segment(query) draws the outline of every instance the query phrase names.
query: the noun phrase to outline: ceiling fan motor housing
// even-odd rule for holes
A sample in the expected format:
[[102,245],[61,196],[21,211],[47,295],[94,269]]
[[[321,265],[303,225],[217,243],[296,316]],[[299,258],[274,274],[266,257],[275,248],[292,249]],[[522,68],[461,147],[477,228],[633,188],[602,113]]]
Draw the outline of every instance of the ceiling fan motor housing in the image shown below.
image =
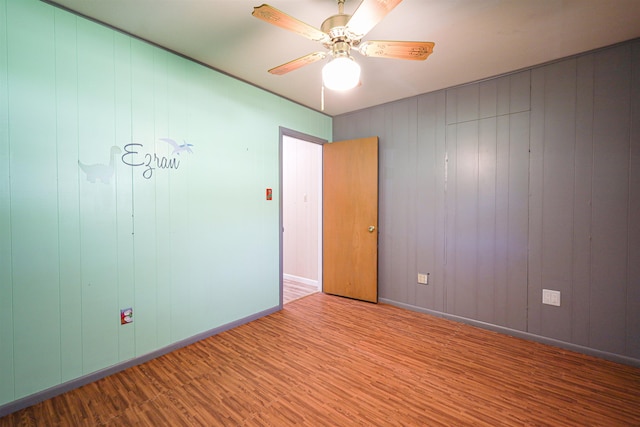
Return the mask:
[[323,44],[335,54],[336,52],[336,45],[341,44],[346,45],[339,48],[338,50],[341,51],[346,49],[347,54],[348,54],[350,46],[355,46],[360,42],[360,38],[357,38],[347,30],[347,24],[352,15],[345,14],[336,14],[326,19],[322,24],[321,31],[329,35],[330,40]]
[[372,40],[361,42],[367,33],[375,26],[394,8],[403,0],[361,0],[353,15],[345,14],[344,9],[345,0],[337,0],[338,6],[338,13],[326,19],[319,29],[300,21],[273,7],[266,4],[255,7],[252,15],[268,23],[293,32],[308,39],[321,43],[329,50],[328,54],[320,51],[311,53],[268,70],[270,74],[282,75],[323,59],[329,54],[333,58],[329,63],[337,67],[338,63],[354,69],[357,65],[351,56],[351,50],[356,49],[362,56],[411,60],[424,60],[433,52],[434,42],[429,42]]

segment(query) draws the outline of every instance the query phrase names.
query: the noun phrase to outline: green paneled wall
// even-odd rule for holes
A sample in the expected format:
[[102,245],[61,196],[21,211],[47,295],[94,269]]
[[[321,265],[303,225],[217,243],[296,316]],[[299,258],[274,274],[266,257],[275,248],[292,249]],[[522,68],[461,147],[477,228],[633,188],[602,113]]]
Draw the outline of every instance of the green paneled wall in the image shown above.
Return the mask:
[[[12,263],[11,244],[10,197],[9,176],[10,172],[9,133],[9,125],[7,71],[7,31],[0,28],[0,385],[0,402],[6,402],[12,400],[14,396],[13,317],[13,287],[11,283],[12,272],[11,267]],[[7,19],[6,7],[4,1],[0,6],[0,23],[6,23]]]
[[[35,0],[0,0],[0,405],[142,355],[203,332],[277,306],[279,302],[279,176],[278,143],[280,126],[330,140],[332,119],[143,42]],[[134,307],[134,324],[120,326],[120,309]],[[192,149],[177,154],[165,138],[170,138]],[[274,188],[274,201],[264,201],[264,188]],[[79,164],[97,166],[84,170]]]

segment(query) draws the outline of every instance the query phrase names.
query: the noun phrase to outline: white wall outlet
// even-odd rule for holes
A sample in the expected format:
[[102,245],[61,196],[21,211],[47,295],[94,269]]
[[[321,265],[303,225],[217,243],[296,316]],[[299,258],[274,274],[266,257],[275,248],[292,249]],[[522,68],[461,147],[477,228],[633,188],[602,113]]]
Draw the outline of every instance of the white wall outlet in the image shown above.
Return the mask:
[[556,306],[560,306],[561,304],[561,295],[560,291],[549,290],[547,289],[543,289],[542,292],[542,303],[544,304]]
[[420,284],[428,285],[428,279],[429,275],[428,273],[426,274],[418,273],[418,277],[417,281],[419,285]]

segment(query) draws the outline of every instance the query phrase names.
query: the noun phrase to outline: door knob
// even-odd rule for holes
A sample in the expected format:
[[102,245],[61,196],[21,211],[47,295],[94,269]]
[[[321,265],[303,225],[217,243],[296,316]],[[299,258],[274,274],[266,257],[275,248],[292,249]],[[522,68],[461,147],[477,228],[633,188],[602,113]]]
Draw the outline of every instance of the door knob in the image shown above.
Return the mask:
[[373,232],[375,230],[375,226],[369,226],[368,229],[369,232]]

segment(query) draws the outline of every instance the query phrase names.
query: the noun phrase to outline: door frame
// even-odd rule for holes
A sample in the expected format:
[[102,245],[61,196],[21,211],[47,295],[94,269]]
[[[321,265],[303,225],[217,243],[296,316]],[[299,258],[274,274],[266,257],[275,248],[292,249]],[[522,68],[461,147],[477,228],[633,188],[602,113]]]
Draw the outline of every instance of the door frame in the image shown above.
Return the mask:
[[[279,196],[279,308],[283,309],[283,278],[284,274],[283,267],[284,256],[283,233],[284,229],[283,218],[283,140],[285,136],[307,142],[321,145],[322,146],[330,141],[320,138],[297,131],[280,126],[279,129],[279,188],[278,192]],[[322,233],[318,237],[320,245],[318,255],[319,259],[319,267],[321,267],[322,261]],[[319,283],[322,287],[322,272],[320,268],[318,275]],[[318,220],[322,228],[322,217]],[[319,207],[322,209],[322,202]]]

